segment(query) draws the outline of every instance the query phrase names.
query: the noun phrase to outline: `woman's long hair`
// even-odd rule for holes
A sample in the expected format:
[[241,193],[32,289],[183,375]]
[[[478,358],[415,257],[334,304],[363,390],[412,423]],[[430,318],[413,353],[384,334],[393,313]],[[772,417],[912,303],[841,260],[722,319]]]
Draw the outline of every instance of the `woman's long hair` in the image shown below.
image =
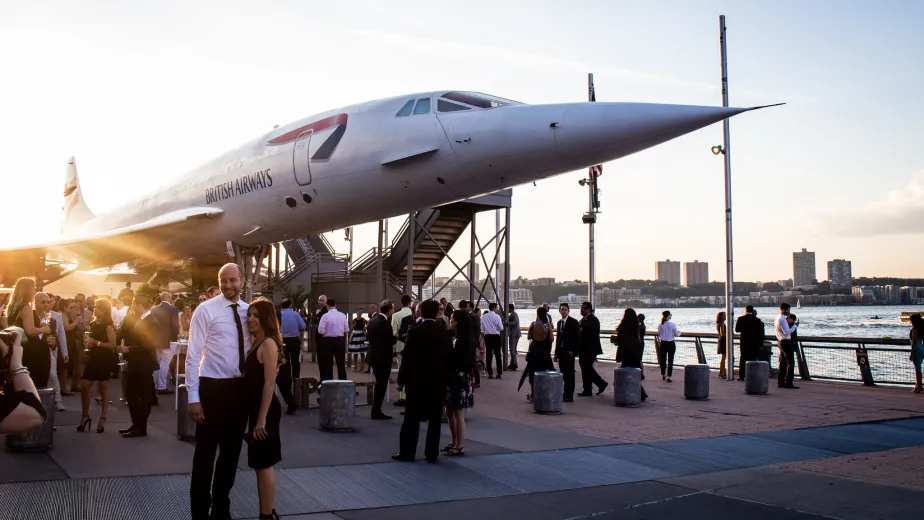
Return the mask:
[[8,318],[8,325],[13,326],[22,313],[23,307],[31,302],[36,289],[36,282],[34,278],[24,277],[18,279],[14,285],[14,289],[10,298],[9,304],[6,309],[6,314]]
[[103,324],[107,326],[114,325],[112,314],[111,304],[108,300],[101,298],[94,301],[94,315],[90,325]]
[[661,324],[664,324],[669,318],[671,314],[669,310],[662,311],[662,315]]
[[471,339],[472,333],[471,315],[465,310],[460,310],[455,310],[452,314],[452,320],[454,320],[456,324],[456,335],[457,341],[462,340],[468,343]]
[[539,307],[537,310],[537,320],[540,324],[544,324],[546,322],[546,318],[548,314],[548,311],[543,307]]
[[617,338],[630,338],[634,334],[637,338],[639,333],[639,322],[637,314],[635,310],[631,308],[627,308],[622,319],[617,328]]
[[912,314],[910,319],[912,326],[912,330],[918,331],[918,337],[924,339],[924,317],[920,314]]
[[280,366],[286,362],[280,328],[274,304],[270,300],[261,297],[252,301],[250,305],[256,309],[261,328],[267,337],[273,339],[277,346],[277,362]]

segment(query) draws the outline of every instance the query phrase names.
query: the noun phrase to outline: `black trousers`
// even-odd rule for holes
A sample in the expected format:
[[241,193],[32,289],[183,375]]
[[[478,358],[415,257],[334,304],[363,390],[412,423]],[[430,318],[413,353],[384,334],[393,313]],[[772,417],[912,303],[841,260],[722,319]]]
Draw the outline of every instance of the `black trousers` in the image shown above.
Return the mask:
[[794,348],[791,340],[779,340],[780,352],[778,382],[779,387],[792,386],[793,384],[795,363]]
[[[190,504],[193,519],[230,519],[230,492],[234,484],[240,453],[247,424],[247,413],[243,378],[227,379],[204,378],[200,379],[200,399],[205,420],[196,427],[196,442],[191,479]],[[216,463],[215,458],[216,450],[220,450]],[[209,511],[211,505],[211,517]]]
[[674,341],[661,341],[660,344],[659,357],[659,361],[662,377],[666,374],[667,378],[672,376],[672,371],[676,349],[676,345]]
[[[299,338],[283,338],[283,346],[286,362],[280,369],[276,378],[276,382],[284,401],[288,407],[293,407],[295,404],[293,393],[293,384],[295,379],[299,377],[300,373],[300,368],[298,362],[300,343]],[[295,346],[295,350],[293,354],[291,344],[294,340]]]
[[126,400],[129,410],[133,429],[139,432],[146,433],[147,429],[147,422],[151,411],[152,403],[152,394],[151,390],[152,378],[152,372],[141,372],[127,371],[124,376],[126,379]]
[[442,402],[438,399],[431,398],[425,401],[409,397],[406,401],[405,415],[400,432],[400,454],[405,457],[415,457],[417,449],[421,420],[427,420],[427,433],[425,443],[425,457],[429,459],[435,459],[439,456],[441,428]]
[[607,384],[597,372],[593,366],[596,358],[596,356],[584,355],[579,356],[579,364],[582,374],[583,389],[585,393],[593,393],[593,385],[596,384],[598,388],[602,388]]
[[573,355],[569,353],[566,353],[557,359],[559,364],[558,369],[563,375],[563,396],[566,398],[573,398],[575,387],[575,359]]
[[375,377],[375,382],[373,398],[373,404],[371,412],[372,416],[382,413],[382,405],[383,405],[391,372],[392,362],[386,363],[378,363],[370,367]]
[[744,379],[746,375],[746,363],[749,361],[757,361],[758,357],[757,355],[759,348],[751,346],[741,346],[739,350],[740,357],[739,362],[739,379]]
[[501,358],[502,340],[501,335],[489,335],[485,334],[484,338],[486,350],[486,367],[489,377],[493,375],[492,362],[496,360],[498,378],[502,376],[503,369]]
[[344,337],[323,337],[319,345],[318,356],[319,371],[321,382],[333,379],[333,363],[336,358],[338,375],[338,379],[342,380],[346,380],[345,353],[345,346]]

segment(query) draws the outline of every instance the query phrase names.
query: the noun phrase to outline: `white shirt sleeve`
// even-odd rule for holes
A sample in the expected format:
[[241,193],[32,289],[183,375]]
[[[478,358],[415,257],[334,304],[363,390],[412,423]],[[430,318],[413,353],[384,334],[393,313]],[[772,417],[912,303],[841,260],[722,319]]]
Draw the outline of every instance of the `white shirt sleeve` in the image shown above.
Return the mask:
[[681,334],[679,330],[676,325],[672,321],[670,322],[669,322],[672,328],[674,336],[677,337],[681,336]]
[[343,325],[344,333],[347,337],[348,336],[350,332],[350,321],[348,316],[344,313],[343,315],[342,313],[343,319]]
[[66,336],[63,323],[63,318],[59,313],[56,320],[57,328],[57,341],[61,351],[62,357],[68,357],[68,352],[67,347]]
[[194,313],[190,324],[189,337],[187,349],[186,364],[186,377],[185,381],[188,391],[188,403],[196,403],[200,402],[199,389],[199,369],[207,337],[208,312],[206,308],[199,308]]
[[330,312],[323,314],[320,320],[318,327],[318,331],[321,336],[326,336],[327,323],[329,320],[329,316]]

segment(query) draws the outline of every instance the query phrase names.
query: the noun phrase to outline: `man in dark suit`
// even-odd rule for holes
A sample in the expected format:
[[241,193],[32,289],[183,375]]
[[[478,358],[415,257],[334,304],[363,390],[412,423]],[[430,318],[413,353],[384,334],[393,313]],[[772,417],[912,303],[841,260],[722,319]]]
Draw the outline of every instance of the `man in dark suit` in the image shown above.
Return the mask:
[[147,435],[147,422],[151,409],[153,395],[150,390],[150,383],[153,372],[159,368],[155,352],[162,350],[165,344],[169,344],[152,310],[152,298],[150,294],[140,291],[134,298],[131,312],[124,318],[121,329],[121,334],[127,346],[118,347],[126,356],[126,401],[128,405],[132,422],[132,427],[119,431],[124,438],[143,437]]
[[406,393],[406,411],[400,434],[400,451],[391,457],[396,461],[413,461],[416,453],[420,427],[420,422],[425,419],[428,423],[425,449],[424,453],[428,462],[436,462],[439,454],[442,406],[446,392],[446,374],[447,360],[451,345],[448,332],[436,319],[439,305],[436,301],[428,300],[420,303],[422,323],[410,329],[405,344],[404,359],[398,373],[398,384],[404,386]]
[[752,305],[746,306],[746,313],[737,319],[734,331],[740,334],[739,369],[739,380],[744,380],[746,373],[746,365],[747,361],[757,361],[760,351],[764,345],[765,328],[763,322],[758,318]]
[[563,402],[573,402],[575,386],[575,357],[578,352],[580,341],[579,322],[574,318],[569,316],[570,309],[567,303],[561,303],[559,309],[562,319],[558,323],[555,353],[554,351],[555,360],[559,365],[559,370],[563,375],[564,384],[563,397]]
[[371,418],[375,420],[382,420],[391,419],[391,417],[381,412],[391,372],[393,362],[394,346],[398,339],[393,333],[391,319],[394,312],[394,306],[392,302],[384,299],[379,308],[379,312],[371,318],[367,326],[366,337],[369,344],[367,360],[376,380],[373,397],[373,404],[371,414]]
[[161,302],[150,310],[158,322],[163,325],[158,329],[162,336],[157,353],[159,369],[156,379],[157,394],[170,394],[174,392],[167,388],[168,376],[175,349],[171,349],[171,342],[177,342],[179,333],[179,310],[172,303],[172,295],[168,292],[160,293]]
[[600,322],[593,313],[590,302],[582,302],[580,311],[583,317],[579,324],[579,363],[582,371],[583,391],[579,396],[592,396],[593,387],[595,383],[598,387],[597,396],[603,393],[608,383],[599,376],[594,367],[596,356],[603,354],[600,339]]
[[403,318],[400,323],[397,340],[403,343],[406,342],[407,335],[410,329],[416,326],[421,321],[419,308],[420,302],[413,302],[411,305],[411,314]]

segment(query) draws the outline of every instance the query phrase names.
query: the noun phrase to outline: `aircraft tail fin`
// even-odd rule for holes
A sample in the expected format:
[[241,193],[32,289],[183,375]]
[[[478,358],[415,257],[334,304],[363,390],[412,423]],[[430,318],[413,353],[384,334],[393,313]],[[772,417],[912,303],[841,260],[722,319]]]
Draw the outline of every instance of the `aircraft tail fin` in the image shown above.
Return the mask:
[[66,234],[81,224],[95,217],[86,204],[81,191],[75,160],[72,156],[67,163],[63,195],[62,219],[61,224],[61,233]]

